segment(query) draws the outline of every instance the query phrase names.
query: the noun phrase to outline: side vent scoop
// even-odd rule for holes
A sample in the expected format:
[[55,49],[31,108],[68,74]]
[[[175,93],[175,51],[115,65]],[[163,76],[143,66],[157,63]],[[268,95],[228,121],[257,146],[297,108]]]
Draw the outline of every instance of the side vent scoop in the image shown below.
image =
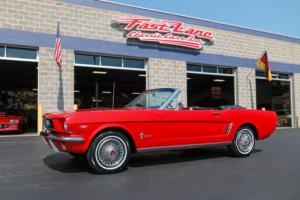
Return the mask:
[[232,123],[229,123],[225,125],[224,130],[224,132],[227,136],[230,132],[232,127]]

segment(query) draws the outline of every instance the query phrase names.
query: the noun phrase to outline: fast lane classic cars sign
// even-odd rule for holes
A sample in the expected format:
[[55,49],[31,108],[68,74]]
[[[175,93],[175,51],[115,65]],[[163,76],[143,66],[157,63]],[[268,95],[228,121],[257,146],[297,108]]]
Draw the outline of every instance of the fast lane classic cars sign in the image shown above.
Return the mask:
[[120,24],[124,24],[126,26],[122,29],[126,31],[126,37],[130,39],[137,39],[141,41],[148,42],[154,42],[162,44],[184,47],[194,49],[201,49],[207,41],[213,41],[213,36],[212,32],[207,31],[199,29],[191,28],[185,28],[183,23],[174,21],[166,20],[162,20],[156,24],[153,18],[119,18],[114,20],[116,22]]

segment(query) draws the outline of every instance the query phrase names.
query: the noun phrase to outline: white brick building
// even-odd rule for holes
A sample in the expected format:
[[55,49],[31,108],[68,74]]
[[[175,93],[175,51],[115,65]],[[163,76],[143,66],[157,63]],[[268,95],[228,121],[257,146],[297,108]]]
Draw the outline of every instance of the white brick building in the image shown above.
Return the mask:
[[[253,109],[267,108],[277,111],[280,121],[280,126],[300,127],[300,39],[276,34],[208,21],[200,19],[101,1],[87,0],[1,0],[0,6],[0,108],[13,108],[28,112],[33,124],[36,124],[37,104],[43,105],[43,112],[62,110],[73,110],[75,103],[81,108],[119,106],[126,103],[142,90],[160,87],[174,87],[182,90],[181,100],[185,104],[203,106],[216,106],[224,104],[236,104]],[[153,23],[162,24],[166,20],[184,23],[183,28],[210,31],[213,35],[213,43],[204,39],[205,44],[203,49],[194,49],[150,42],[142,42],[136,39],[127,39],[126,34],[130,31],[123,31],[124,25],[116,25],[114,21],[120,18],[142,18],[153,19]],[[53,54],[57,21],[60,21],[61,27],[63,54],[63,64],[61,73],[54,63]],[[264,79],[256,64],[263,51],[268,52],[273,78],[271,83]],[[188,37],[175,32],[175,36]],[[144,31],[142,33],[154,33],[155,31]]]

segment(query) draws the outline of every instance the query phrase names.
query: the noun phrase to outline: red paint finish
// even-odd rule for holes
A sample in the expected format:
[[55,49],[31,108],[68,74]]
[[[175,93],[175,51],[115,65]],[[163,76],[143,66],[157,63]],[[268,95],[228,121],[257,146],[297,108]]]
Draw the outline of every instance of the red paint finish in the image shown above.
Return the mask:
[[[53,141],[57,148],[61,151],[77,153],[82,153],[86,152],[93,139],[97,135],[108,129],[118,129],[132,138],[137,151],[147,148],[153,148],[188,145],[216,143],[231,142],[238,128],[243,125],[247,124],[255,128],[256,135],[258,140],[267,139],[272,133],[276,127],[277,118],[275,112],[269,111],[238,109],[210,110],[168,110],[146,109],[135,108],[135,109],[103,110],[88,110],[68,113],[56,114],[45,114],[44,118],[52,119],[54,127],[52,133],[58,137],[79,137],[84,138],[84,142],[65,142]],[[64,123],[67,123],[67,130],[64,129]]]
[[25,119],[21,116],[13,115],[8,115],[4,112],[0,112],[0,133],[9,132],[21,132],[24,120]]

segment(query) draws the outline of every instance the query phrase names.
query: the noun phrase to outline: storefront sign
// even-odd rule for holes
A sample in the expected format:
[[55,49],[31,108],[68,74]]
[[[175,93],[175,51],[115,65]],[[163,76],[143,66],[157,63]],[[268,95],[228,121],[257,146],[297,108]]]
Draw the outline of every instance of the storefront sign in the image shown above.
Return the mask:
[[206,41],[210,41],[213,40],[213,36],[212,32],[207,31],[199,29],[191,28],[186,28],[183,23],[174,21],[164,20],[158,23],[154,22],[154,19],[148,18],[120,18],[115,20],[118,23],[125,24],[124,30],[128,32],[126,36],[127,38],[131,38],[138,39],[141,41],[152,42],[158,42],[156,43],[171,45],[185,47],[195,49],[201,49]]

